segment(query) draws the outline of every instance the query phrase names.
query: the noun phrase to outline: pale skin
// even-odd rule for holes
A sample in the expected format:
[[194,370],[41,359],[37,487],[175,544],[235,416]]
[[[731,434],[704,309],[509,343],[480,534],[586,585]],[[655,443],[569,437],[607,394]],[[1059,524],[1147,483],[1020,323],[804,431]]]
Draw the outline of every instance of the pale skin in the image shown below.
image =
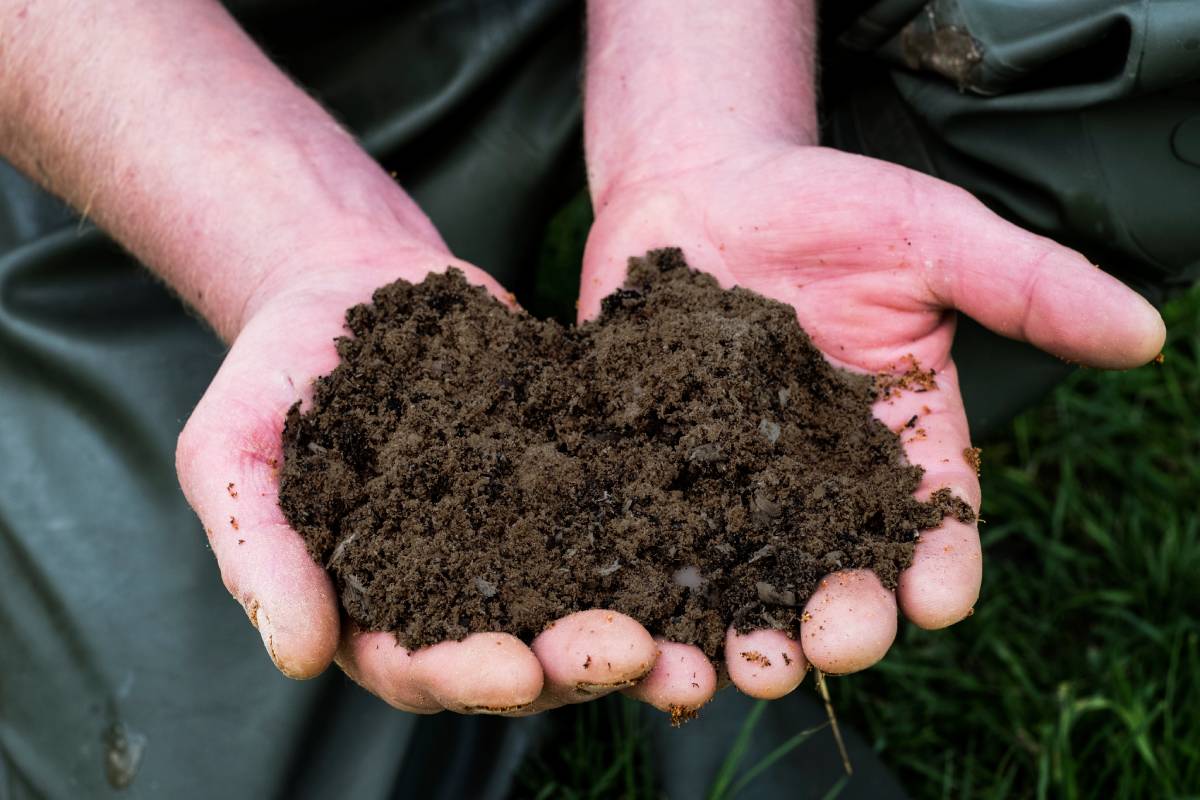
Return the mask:
[[[657,640],[629,617],[599,608],[561,619],[528,645],[504,633],[483,633],[409,653],[387,633],[362,633],[342,626],[331,582],[284,520],[276,503],[282,417],[294,400],[309,400],[312,380],[334,367],[344,311],[384,283],[455,266],[507,303],[506,294],[487,274],[453,257],[425,215],[325,112],[276,69],[214,0],[0,1],[0,154],[89,215],[194,306],[230,345],[229,354],[181,435],[176,461],[182,488],[206,529],[225,584],[255,624],[274,663],[290,678],[312,678],[334,663],[385,701],[404,711],[527,714],[621,690],[661,708],[700,706],[717,690],[718,670],[695,647]],[[590,187],[597,214],[585,259],[580,315],[594,316],[602,296],[623,282],[626,257],[656,246],[680,245],[693,266],[792,305],[819,347],[837,364],[862,371],[888,370],[910,355],[937,371],[938,391],[881,401],[875,413],[894,428],[919,413],[925,438],[906,436],[908,457],[928,470],[920,494],[947,486],[978,509],[979,482],[961,455],[970,442],[949,352],[956,308],[992,328],[1081,363],[1120,368],[1145,363],[1160,350],[1164,327],[1153,308],[1075,253],[999,220],[961,190],[888,164],[815,147],[811,8],[807,3],[760,0],[742,3],[594,0],[589,5],[585,125]],[[756,697],[779,698],[799,685],[810,664],[832,673],[852,673],[881,659],[895,637],[898,610],[919,627],[940,628],[966,617],[978,597],[982,557],[976,528],[952,521],[922,536],[913,565],[892,594],[870,573],[837,573],[824,580],[795,639],[773,630],[728,635],[727,676],[743,691]],[[760,651],[771,666],[740,655]]]

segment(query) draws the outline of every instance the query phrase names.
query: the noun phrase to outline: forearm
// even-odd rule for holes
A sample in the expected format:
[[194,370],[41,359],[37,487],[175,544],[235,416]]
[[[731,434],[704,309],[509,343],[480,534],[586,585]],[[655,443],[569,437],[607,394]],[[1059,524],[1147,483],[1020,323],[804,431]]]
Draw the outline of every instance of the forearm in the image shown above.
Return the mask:
[[441,240],[421,211],[326,113],[272,65],[215,0],[145,0],[0,2],[0,154],[90,217],[172,285],[226,337],[233,337],[264,291],[298,269],[327,268],[338,260],[407,245],[440,248]]
[[747,0],[735,3],[718,0],[588,0],[588,46],[585,100],[585,136],[592,201],[600,208],[613,185],[626,185],[688,167],[717,161],[751,141],[775,140],[797,144],[815,144],[817,131],[814,80],[815,21],[812,0]]

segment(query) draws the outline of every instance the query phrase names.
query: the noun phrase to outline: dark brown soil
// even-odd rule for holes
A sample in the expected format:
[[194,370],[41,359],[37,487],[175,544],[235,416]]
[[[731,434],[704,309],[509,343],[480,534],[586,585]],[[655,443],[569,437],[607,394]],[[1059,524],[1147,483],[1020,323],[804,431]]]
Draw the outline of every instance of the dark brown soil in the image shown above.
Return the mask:
[[726,627],[794,629],[805,601],[823,575],[841,568],[871,567],[890,588],[910,561],[917,531],[936,525],[947,513],[969,520],[971,510],[944,492],[925,505],[911,497],[923,472],[904,461],[899,437],[871,416],[876,381],[830,367],[798,325],[792,308],[744,290],[723,291],[710,277],[688,270],[679,250],[661,250],[631,261],[627,287],[605,299],[599,320],[574,329],[509,311],[454,270],[415,284],[395,282],[346,314],[351,337],[339,339],[340,366],[317,382],[313,409],[288,412],[280,504],[318,562],[329,567],[348,615],[366,629],[395,631],[402,645],[418,647],[480,631],[508,631],[528,641],[557,617],[598,606],[630,614],[652,631],[720,655]]

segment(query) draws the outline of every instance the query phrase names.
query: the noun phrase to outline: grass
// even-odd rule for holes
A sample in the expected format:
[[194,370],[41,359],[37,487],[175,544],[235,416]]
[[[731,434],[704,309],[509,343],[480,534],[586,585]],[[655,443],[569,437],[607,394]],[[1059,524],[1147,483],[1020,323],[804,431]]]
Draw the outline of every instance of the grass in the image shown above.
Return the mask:
[[531,755],[523,765],[517,779],[517,796],[546,800],[600,800],[604,798],[652,798],[657,796],[654,767],[648,739],[644,731],[645,721],[636,702],[620,697],[576,706],[556,720],[554,734],[546,738],[546,745]]
[[[875,669],[836,681],[835,698],[839,719],[865,735],[915,798],[1200,798],[1200,696],[1191,683],[1200,677],[1200,343],[1200,291],[1194,289],[1165,308],[1170,336],[1163,363],[1117,374],[1081,369],[1042,403],[1016,419],[1004,436],[984,444],[982,535],[986,558],[983,594],[973,618],[947,631],[927,632],[904,626],[893,652]],[[554,716],[576,727],[553,738],[549,759],[543,752],[522,771],[523,792],[535,788],[547,797],[655,797],[653,760],[635,716],[624,701]],[[742,765],[735,741],[713,796],[734,798],[751,766]],[[576,208],[560,224],[577,230],[581,213]],[[623,728],[601,718],[625,714]]]
[[[743,722],[739,732],[710,787],[707,800],[732,800],[757,777],[769,769],[814,735],[825,728],[828,724],[802,730],[785,740],[748,768],[743,764],[752,733],[766,707],[766,702],[760,700],[755,703]],[[835,795],[844,782],[838,781],[829,794]]]

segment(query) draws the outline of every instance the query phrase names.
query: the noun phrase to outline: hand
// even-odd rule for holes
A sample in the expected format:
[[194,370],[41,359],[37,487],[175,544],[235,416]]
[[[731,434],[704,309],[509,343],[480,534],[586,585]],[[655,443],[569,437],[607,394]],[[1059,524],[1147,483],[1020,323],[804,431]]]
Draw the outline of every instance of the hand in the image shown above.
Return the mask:
[[[864,373],[905,371],[910,358],[936,371],[936,391],[907,393],[875,403],[875,416],[896,431],[915,414],[925,435],[902,431],[908,460],[926,469],[918,498],[946,486],[979,512],[980,488],[974,467],[967,462],[968,429],[951,350],[957,308],[1001,335],[1028,341],[1065,359],[1097,367],[1128,368],[1147,362],[1160,351],[1166,330],[1152,305],[1073,251],[1003,221],[962,189],[892,164],[816,147],[773,144],[734,150],[742,155],[622,183],[614,178],[598,198],[595,222],[587,244],[580,301],[581,320],[597,315],[601,298],[624,282],[627,258],[661,246],[681,246],[690,265],[713,275],[725,287],[739,285],[793,306],[803,327],[833,364]],[[761,668],[734,656],[748,645],[730,633],[726,661],[732,681],[753,697],[778,697],[797,686],[809,663],[829,673],[849,673],[872,665],[886,654],[897,632],[897,605],[914,624],[929,629],[948,626],[970,614],[979,594],[982,568],[978,527],[947,518],[939,528],[924,533],[894,595],[869,571],[838,572],[827,577],[807,604],[798,644],[778,632],[757,632],[754,650],[803,649],[803,657]],[[632,692],[662,707],[703,701],[696,691],[665,673],[667,666],[706,662],[697,648],[669,645],[654,672]]]
[[389,247],[386,256],[344,261],[341,269],[298,270],[279,289],[266,285],[219,371],[185,427],[178,444],[177,467],[183,491],[203,522],[227,588],[245,609],[277,667],[291,678],[308,678],[321,673],[334,658],[350,677],[395,707],[420,714],[441,711],[524,714],[594,698],[629,684],[649,672],[656,658],[656,644],[643,627],[624,615],[599,611],[582,611],[559,621],[528,646],[507,633],[481,633],[411,652],[397,645],[393,634],[360,632],[339,621],[339,604],[327,572],[311,559],[300,536],[289,527],[277,503],[278,470],[282,457],[282,429],[286,412],[295,401],[311,402],[313,380],[337,366],[334,338],[343,334],[345,309],[369,299],[374,289],[399,277],[419,282],[427,272],[455,265],[498,298],[507,296],[490,277],[433,246]]
[[[419,282],[429,270],[461,265],[472,280],[498,290],[482,273],[454,260],[421,209],[343,128],[273,65],[216,0],[90,4],[84,15],[73,0],[0,4],[0,155],[81,209],[155,272],[233,345],[224,364],[181,435],[176,460],[183,490],[203,521],[226,584],[255,623],[274,662],[297,679],[318,675],[335,657],[352,677],[396,706],[420,711],[534,709],[587,697],[576,686],[598,694],[648,671],[656,654],[650,635],[626,617],[585,613],[560,622],[528,647],[510,636],[486,634],[408,654],[388,634],[357,634],[342,626],[330,580],[286,523],[276,501],[283,415],[296,399],[308,399],[312,380],[334,368],[335,345],[347,307],[368,300],[374,288],[400,277]],[[571,650],[585,642],[591,653],[623,645],[585,678],[576,673],[586,659]]]

